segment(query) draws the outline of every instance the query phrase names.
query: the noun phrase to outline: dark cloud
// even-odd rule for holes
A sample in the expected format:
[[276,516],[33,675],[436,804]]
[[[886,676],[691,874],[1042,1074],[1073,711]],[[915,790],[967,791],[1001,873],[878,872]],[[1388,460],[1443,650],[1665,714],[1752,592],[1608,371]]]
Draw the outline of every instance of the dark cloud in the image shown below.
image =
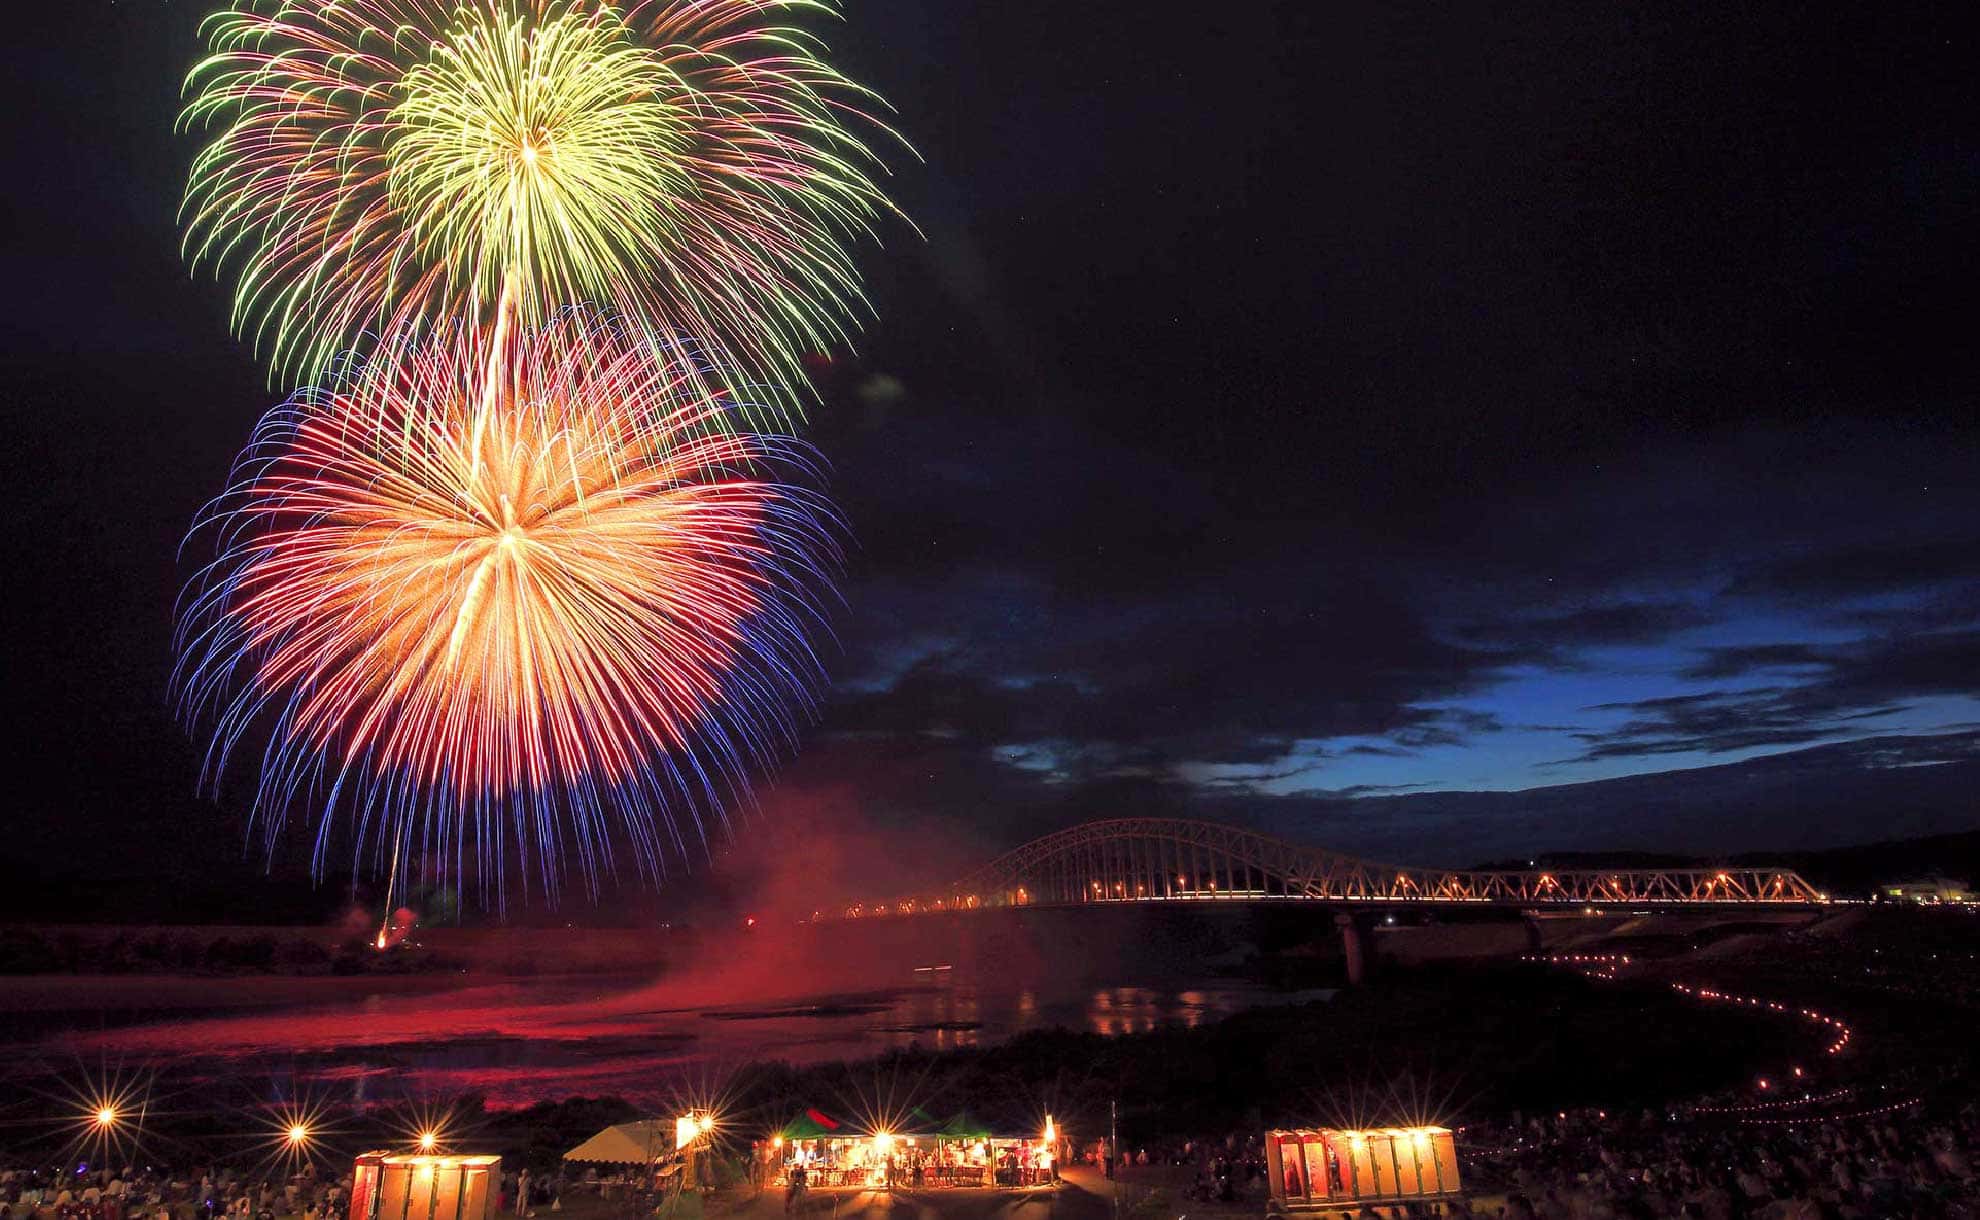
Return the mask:
[[1583,607],[1563,612],[1469,623],[1459,630],[1464,637],[1524,649],[1563,662],[1576,650],[1590,646],[1650,644],[1710,622],[1712,616],[1691,603],[1674,601],[1652,602],[1633,601]]
[[[1365,515],[1289,515],[1216,483],[1217,465],[1189,464],[1095,431],[1088,422],[981,420],[965,435],[947,434],[922,417],[919,393],[907,391],[885,430],[842,430],[832,442],[864,551],[855,557],[840,678],[812,750],[884,740],[903,769],[948,767],[963,755],[1001,768],[994,789],[1047,822],[1112,784],[1139,783],[1132,799],[1199,816],[1236,798],[1269,810],[1289,784],[1358,797],[1424,782],[1327,784],[1342,766],[1483,748],[1509,726],[1472,704],[1533,669],[1587,673],[1591,648],[1665,649],[1665,673],[1709,687],[1676,701],[1600,708],[1626,717],[1616,728],[1518,721],[1510,729],[1581,743],[1580,763],[1790,748],[1859,735],[1899,718],[1909,697],[1876,689],[1913,689],[1890,650],[1796,643],[1671,648],[1672,638],[1773,612],[1787,597],[1740,579],[1744,553],[1782,539],[1808,553],[1845,503],[1859,509],[1859,537],[1904,537],[1903,507],[1876,501],[1890,466],[1929,466],[1946,455],[1929,444],[1765,434],[1707,447],[1668,442],[1587,475],[1525,486],[1507,497],[1453,507],[1431,494],[1422,512],[1372,523]],[[1793,464],[1823,460],[1839,472],[1818,486],[1792,475]],[[1865,620],[1866,640],[1900,637],[1899,620]],[[1857,455],[1842,467],[1814,455],[1825,444]],[[1826,614],[1837,623],[1853,608],[1840,601]],[[1765,691],[1736,685],[1762,675]]]
[[1830,616],[1833,622],[1874,635],[1888,635],[1942,631],[1980,624],[1980,580],[1963,584],[1954,584],[1943,591],[1919,598],[1906,598],[1895,604],[1848,605]]
[[[825,732],[946,736],[984,746],[1050,741],[1070,768],[1080,758],[1113,767],[1160,771],[1185,764],[1266,765],[1284,757],[1298,742],[1347,737],[1388,738],[1398,750],[1455,744],[1499,728],[1494,716],[1442,702],[1490,687],[1518,654],[1439,640],[1407,607],[1375,590],[1277,574],[1226,586],[1176,588],[1165,598],[1092,598],[1067,606],[1040,582],[1012,582],[1002,587],[993,616],[1051,623],[1049,630],[1006,639],[987,634],[969,646],[934,645],[926,652],[889,662],[881,645],[859,651],[867,672],[851,674],[825,720]],[[951,624],[964,639],[971,625]]]
[[1882,638],[1835,649],[1829,657],[1829,673],[1799,695],[1813,707],[1828,706],[1843,710],[1905,698],[1932,695],[1962,695],[1980,691],[1980,629]]
[[1980,535],[1927,541],[1890,541],[1797,555],[1757,567],[1735,586],[1735,592],[1766,592],[1796,596],[1840,598],[1880,595],[1927,586],[1980,579]]
[[1688,675],[1738,677],[1752,672],[1788,669],[1808,673],[1807,681],[1596,705],[1594,711],[1625,711],[1631,717],[1616,728],[1576,735],[1587,744],[1586,760],[1693,752],[1715,754],[1758,747],[1794,745],[1873,731],[1865,724],[1903,712],[1909,701],[1932,696],[1969,695],[1980,689],[1980,630],[1876,639],[1830,647],[1787,644],[1714,649]]
[[1805,710],[1778,687],[1735,693],[1720,691],[1600,705],[1590,710],[1630,712],[1631,718],[1615,729],[1575,734],[1588,748],[1578,761],[1691,753],[1717,754],[1753,748],[1795,746],[1834,738],[1846,730],[1832,723],[1812,723]]
[[1888,737],[1815,745],[1722,765],[1656,771],[1613,779],[1505,792],[1462,792],[1299,794],[1269,802],[1227,800],[1216,807],[1218,815],[1236,821],[1248,817],[1290,836],[1372,859],[1419,865],[1467,865],[1566,850],[1681,852],[1709,855],[1813,849],[1972,829],[1971,790],[1980,780],[1980,734],[1970,730],[1929,736]]
[[1699,680],[1721,681],[1763,671],[1796,670],[1825,666],[1826,662],[1819,649],[1807,644],[1784,643],[1775,644],[1727,646],[1703,649],[1700,661],[1682,670],[1683,677]]

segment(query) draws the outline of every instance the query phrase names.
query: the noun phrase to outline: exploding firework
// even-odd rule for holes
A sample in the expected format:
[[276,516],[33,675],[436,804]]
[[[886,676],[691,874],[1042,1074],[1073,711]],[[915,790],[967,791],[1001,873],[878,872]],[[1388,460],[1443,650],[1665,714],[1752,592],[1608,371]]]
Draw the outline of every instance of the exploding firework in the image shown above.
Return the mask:
[[356,364],[326,390],[301,392],[262,421],[232,485],[196,524],[216,534],[218,558],[196,578],[182,607],[176,682],[188,722],[211,727],[206,776],[217,787],[239,742],[267,734],[253,806],[270,851],[289,810],[316,809],[315,867],[323,868],[335,826],[348,820],[360,861],[367,845],[500,894],[506,862],[519,859],[553,897],[572,854],[593,887],[620,840],[630,841],[642,875],[657,877],[745,792],[748,778],[788,744],[818,676],[808,642],[836,553],[834,524],[799,443],[718,423],[725,402],[707,398],[639,332],[575,311],[544,327],[509,326],[506,308],[493,327],[453,326]]
[[862,299],[847,247],[891,209],[873,179],[877,99],[825,64],[808,33],[771,20],[792,12],[834,13],[830,0],[668,0],[620,5],[593,0],[356,0],[333,4],[250,0],[208,20],[209,55],[189,75],[185,121],[217,132],[195,160],[185,204],[188,256],[237,280],[233,325],[270,353],[275,369],[317,376],[365,334],[487,315],[509,273],[519,276],[522,321],[541,326],[562,306],[593,301],[691,342],[721,389],[764,395],[803,381],[797,357],[840,339]]

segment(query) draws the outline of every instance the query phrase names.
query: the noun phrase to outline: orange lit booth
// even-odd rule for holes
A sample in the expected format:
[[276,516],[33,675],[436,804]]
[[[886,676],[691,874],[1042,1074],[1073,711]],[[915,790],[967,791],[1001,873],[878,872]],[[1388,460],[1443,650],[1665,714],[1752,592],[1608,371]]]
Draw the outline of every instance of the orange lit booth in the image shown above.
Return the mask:
[[770,1181],[788,1186],[793,1168],[802,1164],[809,1188],[900,1189],[958,1187],[1019,1189],[1056,1184],[1056,1132],[1050,1130],[1033,1137],[999,1136],[967,1115],[958,1115],[943,1123],[914,1133],[858,1132],[823,1126],[810,1114],[781,1128],[762,1151],[771,1164]]
[[354,1164],[349,1220],[495,1220],[500,1186],[500,1157],[485,1155],[400,1154],[380,1151],[361,1154]]
[[1402,1202],[1457,1197],[1461,1192],[1453,1133],[1441,1126],[1360,1130],[1323,1129],[1277,1130],[1267,1133],[1266,1148],[1272,1201],[1276,1210],[1330,1210],[1386,1201]]

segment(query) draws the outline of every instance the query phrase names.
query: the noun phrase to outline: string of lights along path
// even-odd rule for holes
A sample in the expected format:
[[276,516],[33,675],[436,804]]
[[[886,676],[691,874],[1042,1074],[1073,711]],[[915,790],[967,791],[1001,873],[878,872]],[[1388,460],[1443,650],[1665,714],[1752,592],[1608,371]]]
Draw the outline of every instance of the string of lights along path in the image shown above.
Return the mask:
[[[1727,1004],[1797,1018],[1816,1027],[1827,1040],[1823,1052],[1830,1057],[1842,1055],[1855,1038],[1855,1030],[1847,1021],[1814,1008],[1799,1006],[1759,996],[1740,994],[1675,980],[1669,984],[1672,991],[1706,1004]],[[1858,1094],[1858,1088],[1849,1086],[1812,1094],[1732,1106],[1697,1106],[1688,1111],[1694,1115],[1746,1115],[1809,1108],[1843,1101]],[[1591,979],[1613,983],[1633,960],[1628,954],[1522,954],[1521,962],[1563,966],[1574,969]],[[1769,1124],[1833,1121],[1898,1112],[1916,1103],[1917,1098],[1909,1098],[1851,1113],[1829,1113],[1739,1119],[1742,1123]],[[1776,1091],[1776,1080],[1765,1075],[1755,1078],[1755,1087],[1763,1093]],[[1788,1075],[1794,1080],[1805,1080],[1808,1074],[1801,1066],[1791,1066]]]

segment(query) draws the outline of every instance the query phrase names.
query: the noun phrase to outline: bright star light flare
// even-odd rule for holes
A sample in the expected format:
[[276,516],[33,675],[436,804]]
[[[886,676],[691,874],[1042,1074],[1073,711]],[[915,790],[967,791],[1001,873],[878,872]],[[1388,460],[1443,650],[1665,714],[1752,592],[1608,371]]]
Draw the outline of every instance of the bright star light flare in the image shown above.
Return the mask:
[[181,606],[176,685],[187,722],[210,731],[205,776],[216,789],[244,741],[263,741],[253,808],[270,852],[290,811],[316,815],[314,866],[321,872],[338,826],[348,824],[355,862],[401,852],[433,880],[477,881],[499,898],[506,869],[517,864],[552,896],[573,859],[591,889],[613,866],[613,843],[629,842],[647,879],[708,842],[704,818],[723,823],[754,774],[786,749],[817,688],[811,648],[839,531],[800,442],[747,432],[715,417],[735,409],[705,396],[639,332],[575,310],[545,327],[508,326],[506,308],[492,330],[455,326],[356,364],[327,389],[302,392],[266,416],[237,467],[233,485],[194,526],[213,535],[219,557],[194,579]]
[[718,388],[756,399],[805,384],[798,358],[842,339],[864,300],[848,248],[893,210],[873,178],[882,169],[869,140],[892,135],[874,116],[885,104],[823,62],[816,38],[789,22],[798,15],[837,16],[833,0],[673,0],[618,4],[597,0],[248,0],[206,21],[207,56],[189,74],[184,122],[213,134],[193,164],[183,211],[188,258],[235,282],[234,328],[270,355],[275,372],[318,378],[337,354],[405,324],[486,319],[509,272],[518,274],[522,321],[541,326],[562,307],[591,301],[690,342]]

